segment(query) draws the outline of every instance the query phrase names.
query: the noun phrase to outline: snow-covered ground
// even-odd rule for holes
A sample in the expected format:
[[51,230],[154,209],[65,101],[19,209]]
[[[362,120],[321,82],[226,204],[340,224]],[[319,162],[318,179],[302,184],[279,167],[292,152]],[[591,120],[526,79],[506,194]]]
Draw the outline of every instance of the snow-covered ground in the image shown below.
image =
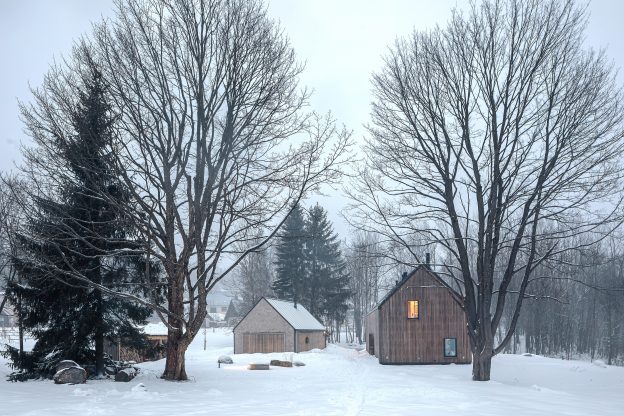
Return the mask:
[[[234,364],[217,368],[217,356],[232,353],[232,334],[226,330],[218,328],[216,333],[208,332],[208,349],[203,351],[203,334],[199,334],[187,354],[187,371],[191,379],[187,382],[167,382],[159,379],[165,360],[141,364],[142,373],[130,383],[118,383],[111,381],[89,381],[83,385],[55,385],[50,381],[32,381],[24,383],[3,382],[5,374],[9,372],[5,361],[0,361],[0,415],[309,415],[504,415],[624,415],[624,368],[597,365],[586,362],[565,361],[534,356],[530,357],[507,355],[495,357],[491,382],[479,383],[470,381],[471,366],[382,366],[364,352],[331,345],[326,350],[297,354],[269,354],[233,355]],[[304,368],[273,368],[269,371],[246,371],[246,364],[267,362],[273,358],[290,360],[291,356],[306,363]]]

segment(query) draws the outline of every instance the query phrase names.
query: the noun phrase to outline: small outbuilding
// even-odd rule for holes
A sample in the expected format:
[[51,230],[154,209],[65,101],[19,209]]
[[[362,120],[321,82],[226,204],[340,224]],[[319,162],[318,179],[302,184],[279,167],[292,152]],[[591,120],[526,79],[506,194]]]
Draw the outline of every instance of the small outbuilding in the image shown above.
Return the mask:
[[106,339],[104,345],[104,351],[113,361],[133,361],[138,362],[153,361],[165,358],[168,329],[164,323],[159,322],[157,323],[149,323],[141,327],[147,339],[149,346],[145,349],[138,350],[127,345],[121,340]]
[[302,352],[317,348],[322,349],[326,347],[325,327],[311,314],[302,306],[286,301],[274,299],[261,298],[255,305],[240,321],[234,328],[234,354],[245,353]]
[[381,364],[469,364],[472,359],[465,315],[457,301],[459,294],[427,266],[423,265],[405,275],[396,285],[366,317],[366,347],[369,354],[376,356]]

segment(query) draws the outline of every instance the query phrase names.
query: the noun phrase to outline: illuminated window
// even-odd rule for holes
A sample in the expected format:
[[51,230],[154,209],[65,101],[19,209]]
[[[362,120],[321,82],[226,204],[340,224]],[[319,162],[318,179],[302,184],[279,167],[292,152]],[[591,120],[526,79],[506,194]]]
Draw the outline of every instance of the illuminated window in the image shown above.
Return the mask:
[[456,338],[445,338],[444,341],[444,357],[457,357]]
[[418,319],[419,317],[419,301],[417,300],[409,300],[408,303],[408,318],[411,319]]

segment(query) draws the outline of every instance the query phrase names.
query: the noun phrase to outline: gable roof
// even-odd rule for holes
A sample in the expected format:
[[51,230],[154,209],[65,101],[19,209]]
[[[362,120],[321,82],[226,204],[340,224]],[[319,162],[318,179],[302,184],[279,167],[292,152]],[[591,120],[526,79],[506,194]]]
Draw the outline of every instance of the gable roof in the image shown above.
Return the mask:
[[294,330],[325,330],[325,327],[309,312],[302,306],[299,303],[295,309],[294,303],[275,299],[262,297],[240,320],[232,329],[234,331],[252,312],[260,302],[265,301],[281,316],[286,320],[288,324],[292,326]]
[[274,299],[264,298],[295,330],[325,330],[325,327],[309,312],[299,303],[295,309],[294,303],[286,301]]
[[421,269],[423,269],[444,287],[450,292],[451,296],[458,299],[461,298],[461,295],[447,283],[436,273],[428,267],[424,265],[419,265],[408,274],[397,284],[388,292],[371,312],[377,309],[381,309],[382,305],[400,289],[415,273]]

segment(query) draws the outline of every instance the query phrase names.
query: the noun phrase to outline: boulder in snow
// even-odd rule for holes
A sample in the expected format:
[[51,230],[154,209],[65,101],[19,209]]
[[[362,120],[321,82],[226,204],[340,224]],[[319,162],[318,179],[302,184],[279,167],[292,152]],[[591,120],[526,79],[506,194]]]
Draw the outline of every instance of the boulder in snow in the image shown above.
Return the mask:
[[292,367],[293,365],[293,363],[289,361],[275,360],[271,360],[270,363],[271,366],[288,367]]
[[603,368],[606,368],[607,366],[604,361],[600,360],[595,360],[591,363],[595,366]]
[[231,357],[226,355],[221,355],[223,356],[219,356],[218,361],[219,364],[233,364],[233,361]]
[[55,374],[53,378],[55,384],[82,384],[86,382],[87,378],[87,373],[85,369],[81,367],[77,366],[73,366],[62,369]]
[[134,368],[127,368],[120,370],[115,376],[115,381],[118,382],[128,382],[130,381],[136,376],[137,372]]
[[57,373],[62,370],[66,368],[75,367],[80,367],[75,361],[71,360],[62,360],[56,365],[56,369],[55,369]]
[[294,361],[292,362],[293,366],[297,367],[301,367],[306,365],[306,364],[300,361]]

